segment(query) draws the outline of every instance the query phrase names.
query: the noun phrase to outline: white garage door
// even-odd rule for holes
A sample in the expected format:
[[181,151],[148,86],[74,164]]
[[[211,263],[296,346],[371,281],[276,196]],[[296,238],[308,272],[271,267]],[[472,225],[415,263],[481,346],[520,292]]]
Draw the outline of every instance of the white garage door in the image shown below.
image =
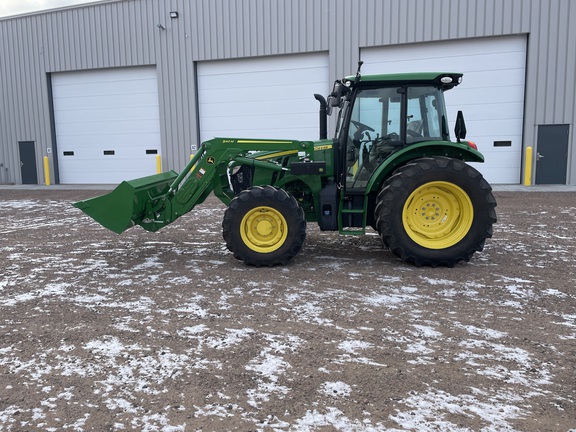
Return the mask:
[[201,138],[202,142],[215,137],[269,138],[308,140],[317,140],[319,135],[318,116],[319,104],[313,97],[314,92],[325,95],[329,92],[328,75],[328,54],[306,54],[206,62],[199,63],[197,68]]
[[156,155],[160,153],[160,131],[157,76],[155,67],[132,68],[56,73],[52,77],[52,83],[60,181],[64,184],[95,184],[116,183],[156,173]]
[[464,72],[463,83],[445,94],[450,124],[450,130],[453,137],[454,122],[458,109],[464,112],[468,134],[467,139],[475,142],[487,160],[484,164],[475,164],[489,182],[496,184],[518,184],[521,178],[521,161],[526,51],[526,38],[522,36],[505,37],[451,41],[389,47],[368,48],[361,51],[361,56],[364,63],[362,70],[363,74],[374,73],[388,73],[426,71]]

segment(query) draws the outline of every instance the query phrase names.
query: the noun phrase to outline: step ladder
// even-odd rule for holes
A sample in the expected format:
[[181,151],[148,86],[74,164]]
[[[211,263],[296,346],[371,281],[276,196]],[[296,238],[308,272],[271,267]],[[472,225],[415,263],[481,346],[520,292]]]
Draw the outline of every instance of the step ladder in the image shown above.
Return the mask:
[[[340,211],[339,224],[339,233],[346,235],[364,235],[366,232],[365,226],[366,222],[366,213],[364,209],[346,209],[342,208]],[[347,215],[362,215],[362,227],[344,227],[342,222]]]

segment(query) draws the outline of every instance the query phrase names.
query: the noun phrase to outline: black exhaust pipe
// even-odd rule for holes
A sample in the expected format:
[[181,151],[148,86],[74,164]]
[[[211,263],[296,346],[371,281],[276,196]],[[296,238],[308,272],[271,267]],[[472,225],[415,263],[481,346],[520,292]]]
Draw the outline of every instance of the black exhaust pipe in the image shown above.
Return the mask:
[[322,95],[318,94],[314,94],[315,99],[319,101],[320,105],[319,116],[319,140],[323,140],[327,139],[327,106],[326,99]]

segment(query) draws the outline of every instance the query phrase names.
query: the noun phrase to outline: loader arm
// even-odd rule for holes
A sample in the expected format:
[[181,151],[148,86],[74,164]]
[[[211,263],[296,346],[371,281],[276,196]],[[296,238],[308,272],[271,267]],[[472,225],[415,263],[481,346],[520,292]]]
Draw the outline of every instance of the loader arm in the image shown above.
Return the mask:
[[72,204],[105,227],[119,234],[135,225],[139,225],[146,230],[154,232],[171,223],[201,203],[213,192],[223,203],[228,204],[234,196],[228,181],[228,170],[230,165],[247,165],[274,171],[290,170],[290,167],[283,167],[272,160],[261,160],[250,157],[250,152],[277,151],[294,151],[302,163],[312,161],[314,156],[314,143],[306,141],[216,138],[203,143],[194,156],[179,174],[174,171],[123,182],[109,194]]

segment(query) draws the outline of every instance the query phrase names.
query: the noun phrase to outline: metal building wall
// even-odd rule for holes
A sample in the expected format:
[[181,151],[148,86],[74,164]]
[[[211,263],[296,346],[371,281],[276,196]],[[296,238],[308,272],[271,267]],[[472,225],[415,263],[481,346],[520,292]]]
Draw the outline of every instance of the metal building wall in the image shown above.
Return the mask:
[[[0,107],[4,115],[0,115],[0,162],[5,161],[9,171],[9,181],[21,183],[19,168],[17,141],[36,141],[37,166],[42,168],[42,157],[47,154],[47,148],[54,148],[50,118],[49,80],[50,73],[75,70],[155,64],[158,45],[152,27],[145,24],[154,11],[149,6],[152,2],[127,1],[114,3],[104,3],[92,6],[68,9],[10,19],[0,20],[0,92]],[[52,167],[56,155],[48,153]]]
[[[329,0],[284,0],[274,1],[248,0],[118,0],[0,20],[0,134],[0,163],[5,173],[1,180],[21,183],[17,141],[35,141],[39,171],[48,148],[54,148],[50,119],[49,74],[64,71],[145,65],[156,65],[158,73],[164,169],[181,168],[190,154],[190,147],[198,145],[196,98],[195,61],[327,50],[328,30],[326,26]],[[170,19],[169,11],[179,11],[179,19]],[[56,155],[49,155],[52,167]]]
[[[329,51],[331,80],[354,72],[362,47],[518,34],[528,34],[528,47],[524,146],[535,145],[537,124],[571,124],[571,143],[569,183],[576,184],[576,156],[573,127],[576,110],[576,29],[568,24],[576,21],[576,4],[571,0],[223,0],[119,0],[0,20],[0,159],[2,179],[20,183],[17,141],[33,141],[37,143],[38,167],[49,146],[53,148],[49,96],[49,74],[60,71],[144,65],[156,65],[158,73],[164,167],[179,169],[187,159],[191,145],[197,146],[197,126],[195,62],[205,60],[324,51]],[[179,12],[179,19],[169,19],[171,9]]]

